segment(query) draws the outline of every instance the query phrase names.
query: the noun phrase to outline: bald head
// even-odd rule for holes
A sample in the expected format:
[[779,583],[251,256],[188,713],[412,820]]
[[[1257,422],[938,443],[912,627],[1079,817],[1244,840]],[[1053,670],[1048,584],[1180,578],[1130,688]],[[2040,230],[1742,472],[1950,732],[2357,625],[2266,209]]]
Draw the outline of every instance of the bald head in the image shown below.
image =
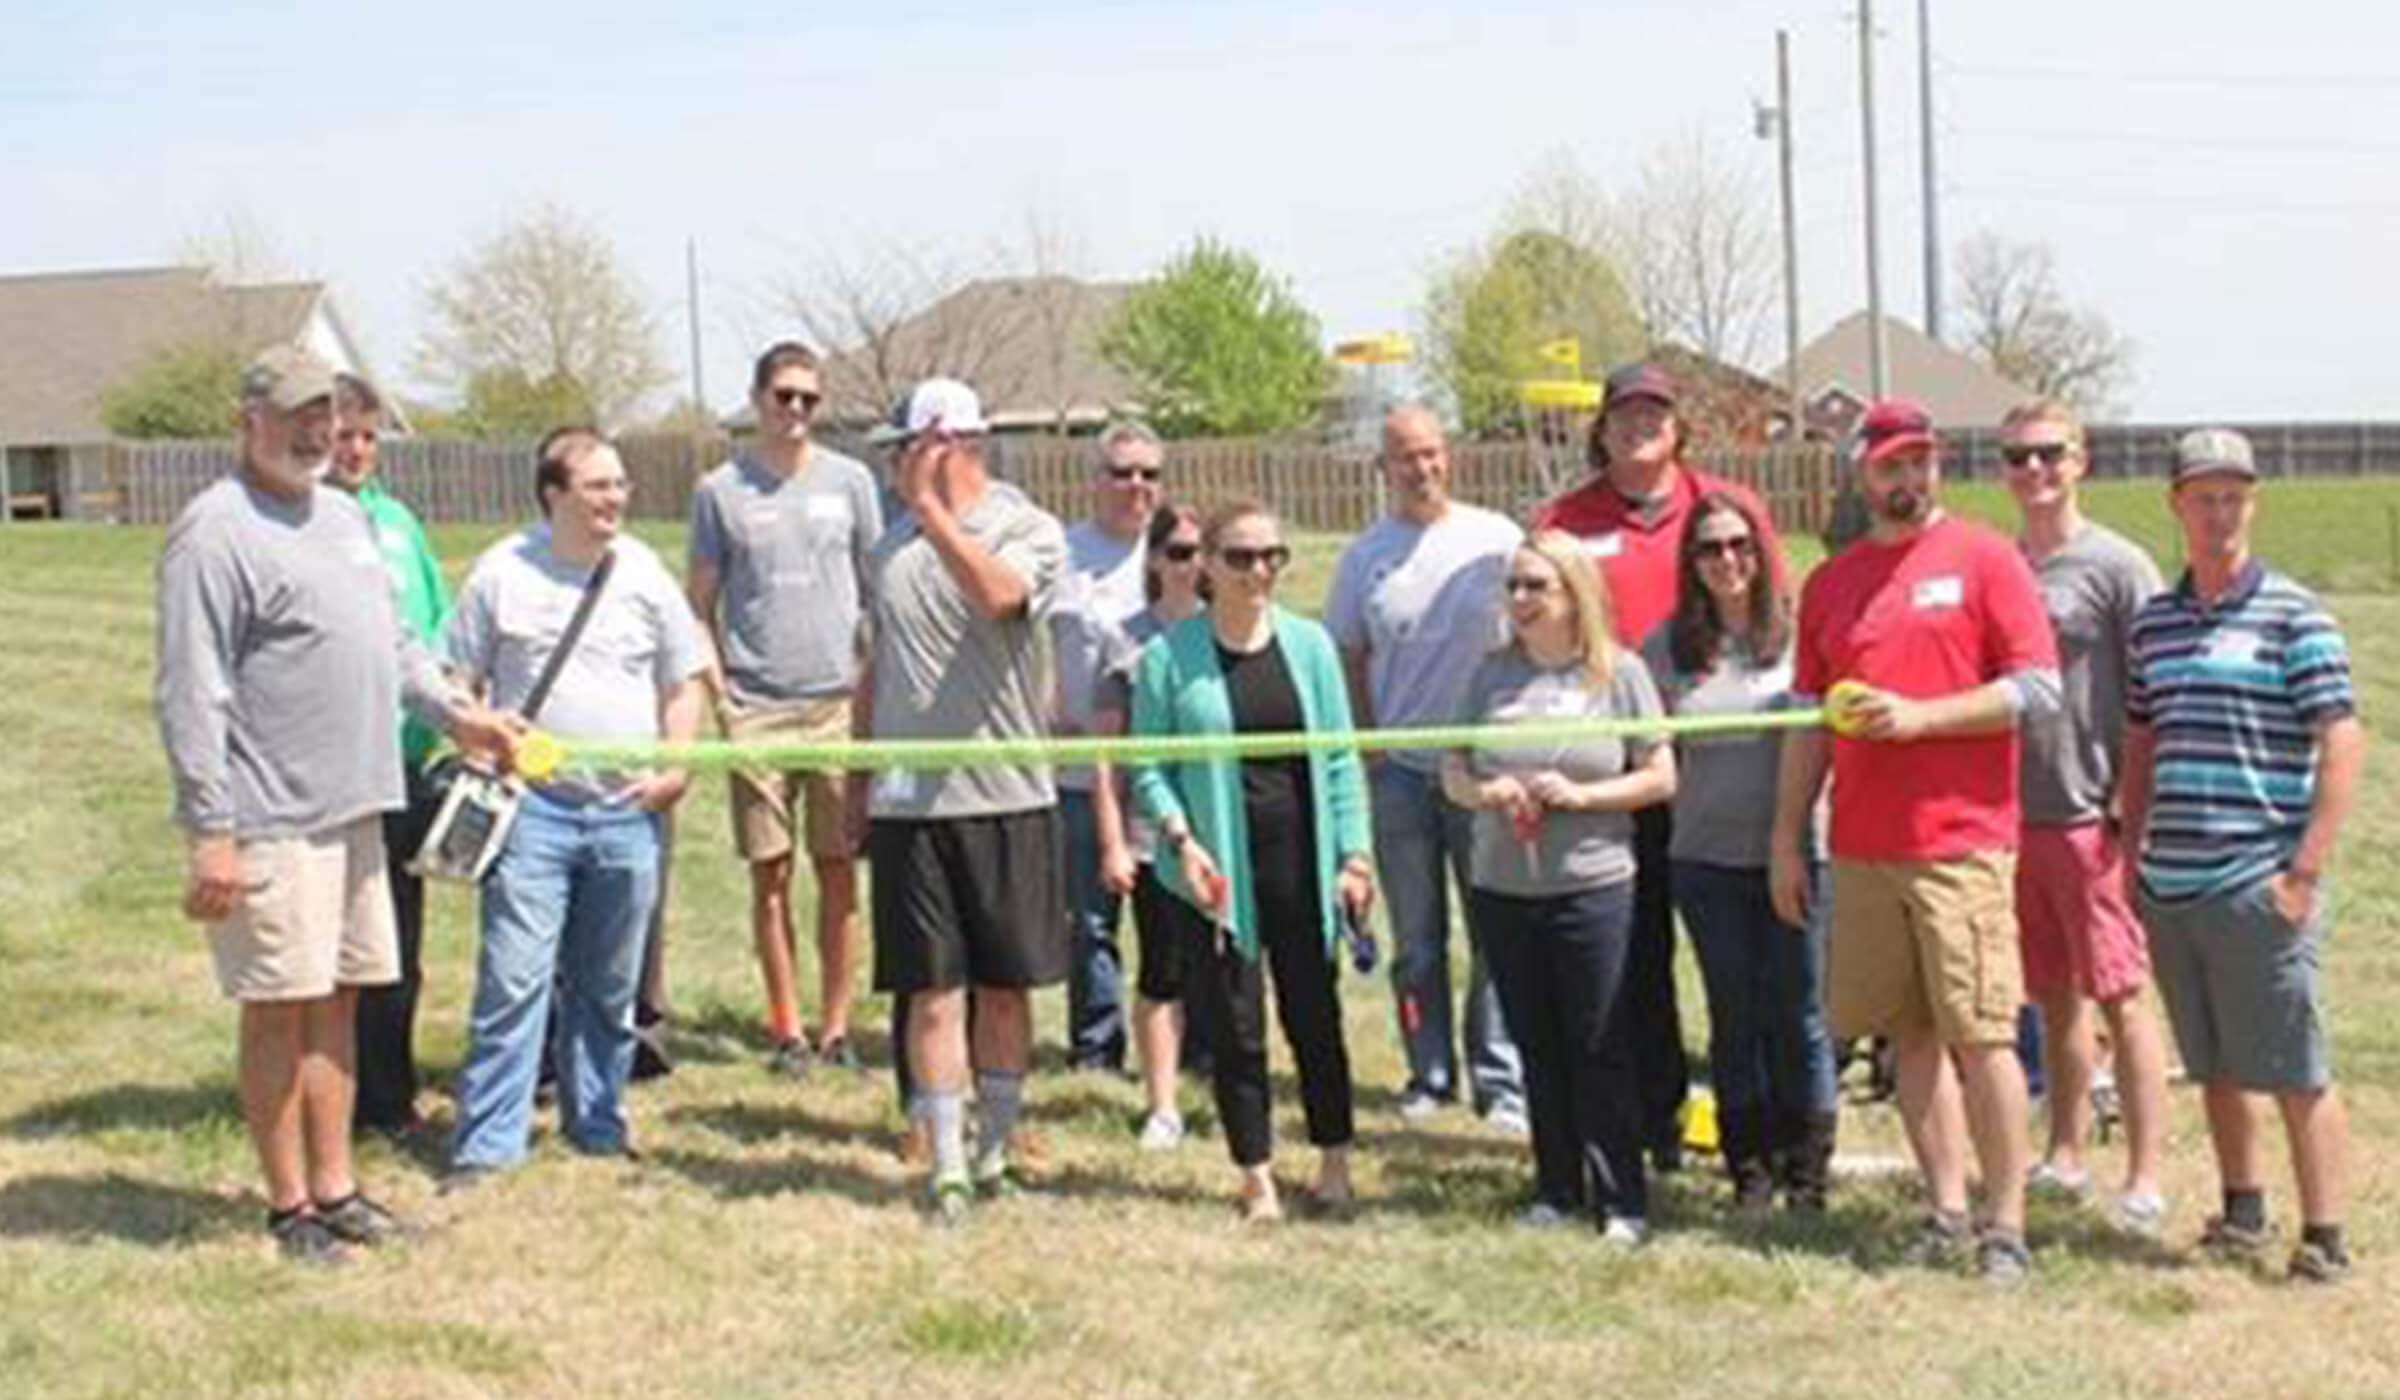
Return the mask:
[[1446,431],[1437,415],[1420,404],[1403,404],[1389,411],[1384,422],[1382,463],[1394,512],[1422,524],[1438,519],[1447,509],[1450,468]]

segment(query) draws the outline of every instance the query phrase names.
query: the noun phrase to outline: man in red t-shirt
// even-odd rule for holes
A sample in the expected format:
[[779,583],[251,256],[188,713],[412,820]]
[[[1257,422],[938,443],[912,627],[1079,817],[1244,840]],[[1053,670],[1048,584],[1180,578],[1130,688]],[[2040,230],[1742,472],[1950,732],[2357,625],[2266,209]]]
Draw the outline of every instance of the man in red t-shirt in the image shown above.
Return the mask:
[[[1689,435],[1677,408],[1676,385],[1661,368],[1638,362],[1612,371],[1586,446],[1593,476],[1535,513],[1534,529],[1559,529],[1580,539],[1606,582],[1616,638],[1633,651],[1673,613],[1678,582],[1678,550],[1693,504],[1712,491],[1738,498],[1757,522],[1770,520],[1764,506],[1744,487],[1703,473],[1681,460]],[[1663,803],[1635,813],[1636,890],[1624,994],[1642,1103],[1643,1137],[1658,1170],[1670,1170],[1680,1162],[1680,1114],[1690,1085],[1673,982],[1674,927],[1669,882],[1670,807]],[[1783,559],[1771,525],[1764,525],[1763,554],[1780,579]]]
[[[1887,1035],[1897,1048],[1900,1111],[1931,1197],[1932,1213],[1914,1253],[1927,1260],[1964,1253],[1971,1238],[1965,1154],[1970,1127],[1986,1190],[1988,1218],[1975,1257],[1986,1278],[2013,1283],[2031,1268],[2023,1240],[2024,1186],[2030,1163],[2025,1079],[2013,1045],[2023,988],[2013,904],[2013,870],[2019,830],[2017,725],[2058,709],[2058,661],[2050,624],[2030,567],[2003,536],[1940,511],[1938,443],[1924,409],[1890,400],[1872,407],[1860,426],[1859,482],[1873,522],[1870,534],[1815,572],[1802,590],[1794,691],[1822,697],[1843,680],[1864,688],[1845,706],[1856,731],[1832,739],[1834,916],[1826,982],[1829,1016],[1835,1036]],[[1806,903],[1805,833],[1828,767],[1824,732],[1793,731],[1783,746],[1770,878],[1778,913],[1798,925]]]

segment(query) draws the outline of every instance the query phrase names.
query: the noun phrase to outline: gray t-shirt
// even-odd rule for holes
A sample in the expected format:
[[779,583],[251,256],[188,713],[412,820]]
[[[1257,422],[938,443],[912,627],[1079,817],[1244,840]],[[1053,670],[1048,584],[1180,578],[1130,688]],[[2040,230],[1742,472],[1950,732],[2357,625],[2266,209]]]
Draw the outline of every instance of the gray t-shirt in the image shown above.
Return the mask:
[[2062,697],[2059,711],[2027,725],[2022,736],[2023,818],[2031,825],[2056,826],[2086,823],[2104,817],[2116,785],[2116,759],[2123,736],[2127,661],[2131,624],[2142,603],[2164,588],[2158,571],[2148,556],[2123,536],[2089,522],[2059,550],[2035,565],[2037,580],[2059,647]]
[[[1507,895],[1538,896],[1582,892],[1633,878],[1632,816],[1624,812],[1546,812],[1534,843],[1521,842],[1507,813],[1480,811],[1473,814],[1470,882],[1476,887]],[[1459,723],[1483,724],[1660,715],[1660,699],[1646,667],[1632,652],[1617,652],[1607,687],[1595,691],[1581,662],[1554,669],[1539,669],[1514,645],[1487,653],[1468,678],[1452,718]],[[1468,769],[1479,778],[1557,770],[1573,781],[1587,782],[1620,776],[1646,761],[1659,739],[1609,737],[1523,749],[1477,750],[1468,753]]]
[[[611,544],[618,561],[582,634],[534,722],[537,727],[567,740],[640,741],[660,738],[659,703],[670,690],[704,670],[705,656],[696,621],[678,585],[649,546],[622,535]],[[445,629],[444,646],[455,668],[487,687],[488,700],[497,708],[519,712],[575,611],[592,570],[563,560],[553,552],[550,526],[541,522],[491,546],[475,563]],[[570,773],[541,788],[546,795],[570,802],[621,801],[633,775]]]
[[736,705],[771,706],[847,694],[856,683],[864,581],[869,552],[884,526],[874,477],[863,464],[837,452],[812,444],[801,471],[787,479],[745,456],[722,464],[701,479],[692,495],[689,561],[715,569],[719,579],[716,624],[729,691]]
[[237,475],[221,479],[195,496],[171,528],[158,567],[155,705],[175,789],[175,818],[188,832],[260,840],[314,834],[403,804],[401,757],[393,716],[406,698],[411,713],[437,723],[456,698],[432,658],[402,626],[372,525],[356,499],[321,485],[297,502],[254,487]]
[[[1739,869],[1763,869],[1769,864],[1783,730],[1754,730],[1707,736],[1684,736],[1677,741],[1677,790],[1672,804],[1671,858]],[[1646,640],[1642,651],[1669,712],[1679,717],[1732,716],[1784,711],[1792,708],[1793,657],[1788,644],[1782,656],[1762,662],[1739,643],[1722,646],[1716,664],[1706,672],[1686,676],[1673,666],[1668,627],[1661,626]]]
[[[872,550],[869,576],[873,647],[873,737],[880,739],[1038,738],[1047,735],[1054,676],[1047,614],[1065,564],[1064,532],[1058,522],[1012,485],[994,481],[960,522],[969,537],[1026,581],[1030,597],[1025,615],[992,622],[978,615],[912,513],[899,516]],[[1050,767],[1039,764],[881,773],[870,790],[874,817],[920,819],[1005,814],[1051,806],[1056,800]]]
[[[1090,728],[1093,698],[1111,632],[1147,607],[1144,590],[1145,543],[1139,533],[1130,541],[1121,541],[1087,520],[1066,530],[1067,565],[1050,611],[1058,675],[1057,728],[1060,733],[1083,733]],[[1061,789],[1089,791],[1093,774],[1087,766],[1058,768],[1055,777]]]
[[[1431,527],[1389,515],[1360,535],[1340,556],[1323,621],[1340,650],[1367,652],[1369,689],[1377,728],[1443,724],[1453,715],[1461,681],[1486,651],[1507,640],[1502,579],[1523,531],[1511,520],[1487,509],[1455,502]],[[1390,759],[1427,773],[1438,768],[1441,754],[1431,751],[1392,751]]]

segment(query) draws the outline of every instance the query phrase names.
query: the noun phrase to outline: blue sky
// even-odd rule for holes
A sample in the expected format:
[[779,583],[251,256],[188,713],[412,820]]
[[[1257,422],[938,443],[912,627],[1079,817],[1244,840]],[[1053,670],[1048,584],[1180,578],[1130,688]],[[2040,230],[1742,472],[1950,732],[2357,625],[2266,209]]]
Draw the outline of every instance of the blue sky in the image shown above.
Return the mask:
[[[1,3],[0,146],[10,151],[0,272],[156,262],[233,216],[266,231],[293,271],[327,278],[386,373],[404,369],[427,282],[475,240],[544,199],[578,210],[606,230],[662,315],[662,347],[683,363],[683,245],[699,239],[710,396],[722,403],[754,345],[789,328],[776,293],[823,263],[890,246],[961,265],[1019,238],[1031,217],[1061,232],[1086,276],[1138,277],[1203,231],[1254,250],[1288,276],[1335,336],[1411,327],[1429,273],[1448,253],[1486,236],[1529,167],[1562,151],[1604,182],[1624,181],[1656,145],[1700,131],[1771,194],[1771,148],[1750,136],[1749,100],[1771,95],[1774,29],[1793,31],[1805,332],[1861,304],[1855,33],[1839,2],[1311,4],[902,3],[845,10],[736,4],[424,4],[373,11],[295,4]],[[2400,7],[2336,0],[2273,8],[2205,0],[1934,4],[1944,230],[1951,242],[1981,228],[2052,245],[2070,294],[2102,311],[2140,346],[2132,406],[2145,419],[2395,416],[2386,346],[2400,301],[2386,255],[2400,216]],[[1901,315],[1919,314],[1915,4],[1881,0],[1886,300]]]

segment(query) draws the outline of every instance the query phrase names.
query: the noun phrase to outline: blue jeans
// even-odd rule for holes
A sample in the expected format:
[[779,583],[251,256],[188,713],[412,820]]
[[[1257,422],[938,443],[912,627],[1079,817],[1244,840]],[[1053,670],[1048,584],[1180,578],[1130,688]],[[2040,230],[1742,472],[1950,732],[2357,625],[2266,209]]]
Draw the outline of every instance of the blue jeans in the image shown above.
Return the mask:
[[1677,860],[1672,869],[1674,895],[1701,965],[1710,1023],[1709,1057],[1712,1085],[1722,1113],[1762,1115],[1761,1121],[1788,1125],[1836,1111],[1834,1062],[1821,991],[1829,898],[1821,866],[1812,868],[1809,928],[1798,931],[1780,920],[1772,907],[1766,870]]
[[1118,937],[1122,899],[1106,891],[1099,880],[1099,843],[1094,803],[1090,793],[1062,788],[1058,798],[1064,833],[1066,908],[1070,937],[1068,1054],[1071,1066],[1121,1068],[1126,1058],[1127,1036],[1123,997],[1123,959]]
[[623,808],[561,803],[530,793],[503,853],[483,882],[481,940],[468,1053],[457,1082],[458,1125],[451,1155],[455,1166],[504,1167],[526,1155],[539,1064],[555,979],[561,1003],[556,1046],[562,1131],[578,1150],[602,1155],[623,1152],[629,1143],[623,1096],[635,1054],[634,1010],[649,920],[659,887],[659,818]]
[[[1408,1090],[1446,1100],[1456,1098],[1458,1061],[1453,1048],[1448,936],[1450,927],[1449,875],[1466,890],[1472,816],[1443,797],[1437,776],[1408,768],[1388,757],[1372,768],[1370,785],[1376,861],[1395,948],[1391,974],[1409,1076]],[[1521,1108],[1524,1096],[1518,1054],[1488,975],[1479,938],[1472,928],[1463,1043],[1475,1109]]]

